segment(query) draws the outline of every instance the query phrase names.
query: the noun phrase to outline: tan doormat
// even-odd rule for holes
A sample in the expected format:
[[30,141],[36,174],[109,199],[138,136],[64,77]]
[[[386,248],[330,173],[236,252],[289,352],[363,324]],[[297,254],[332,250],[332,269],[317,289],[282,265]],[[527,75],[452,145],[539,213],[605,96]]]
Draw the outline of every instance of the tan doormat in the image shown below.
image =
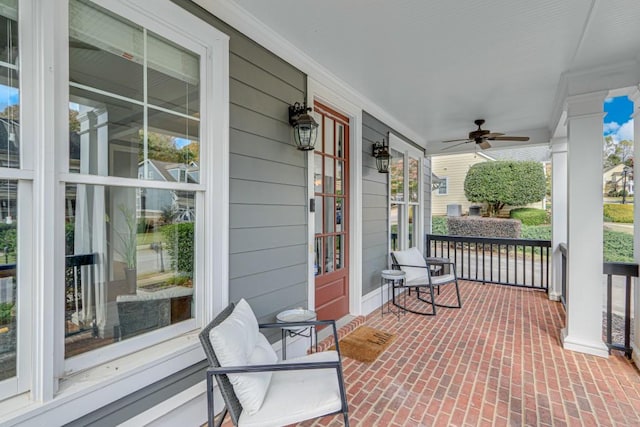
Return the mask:
[[[361,326],[343,338],[339,340],[341,355],[363,362],[368,363],[373,362],[392,342],[395,338],[395,334],[390,334],[376,329],[365,326]],[[329,349],[335,349],[334,345]]]

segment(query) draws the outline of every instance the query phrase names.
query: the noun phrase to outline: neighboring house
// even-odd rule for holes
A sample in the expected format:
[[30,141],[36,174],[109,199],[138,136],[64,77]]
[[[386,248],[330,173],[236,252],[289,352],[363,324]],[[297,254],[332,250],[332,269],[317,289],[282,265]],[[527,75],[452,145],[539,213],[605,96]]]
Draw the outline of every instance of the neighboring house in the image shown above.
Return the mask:
[[[162,216],[163,212],[171,211],[181,221],[192,221],[194,217],[194,200],[188,192],[177,190],[167,191],[156,189],[145,189],[137,194],[137,204],[138,210],[147,221],[158,222]],[[196,162],[185,164],[148,159],[140,162],[138,169],[138,178],[178,183],[199,183],[199,168]]]
[[[479,203],[471,202],[466,199],[464,191],[464,183],[468,170],[472,165],[483,162],[501,160],[512,160],[523,161],[527,160],[538,161],[545,165],[545,173],[548,173],[546,165],[550,164],[551,152],[548,146],[538,146],[498,150],[494,149],[472,153],[455,154],[444,156],[433,156],[432,161],[433,172],[440,180],[442,184],[432,192],[432,215],[437,216],[447,215],[447,205],[461,205],[461,214],[468,214],[470,206],[482,205]],[[544,208],[545,201],[528,205],[529,207]],[[508,214],[510,207],[506,207],[501,213]]]
[[623,164],[619,164],[603,170],[603,195],[606,197],[616,195],[612,193],[620,193],[624,189],[626,189],[628,195],[633,195],[634,193],[633,169]]

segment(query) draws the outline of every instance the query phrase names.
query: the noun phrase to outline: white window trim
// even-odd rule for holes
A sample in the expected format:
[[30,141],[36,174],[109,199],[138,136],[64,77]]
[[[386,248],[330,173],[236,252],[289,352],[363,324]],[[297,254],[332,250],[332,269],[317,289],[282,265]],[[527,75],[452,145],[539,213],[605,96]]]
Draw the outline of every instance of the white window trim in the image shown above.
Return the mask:
[[[424,152],[403,140],[393,133],[389,132],[389,145],[391,149],[402,153],[406,161],[410,157],[418,159],[418,203],[410,202],[407,195],[408,187],[408,162],[404,161],[404,184],[403,186],[405,193],[404,201],[400,203],[408,207],[402,211],[404,216],[402,223],[408,226],[409,206],[414,205],[418,205],[418,211],[414,223],[414,228],[417,228],[417,238],[414,245],[423,253],[424,241],[424,162],[425,164]],[[399,243],[401,248],[408,248],[408,228],[406,233],[398,233],[399,238],[403,240]],[[390,208],[392,203],[390,187],[391,185],[391,179],[389,179],[388,218],[388,230],[391,230],[391,221]],[[388,235],[388,250],[391,251],[391,239]]]
[[[19,314],[20,340],[25,341],[34,350],[23,353],[33,355],[25,376],[19,378],[31,392],[0,401],[0,424],[30,423],[34,425],[64,424],[204,359],[195,328],[204,325],[228,304],[228,256],[229,90],[228,36],[169,1],[145,0],[94,0],[95,3],[161,34],[173,33],[181,44],[201,46],[201,81],[206,121],[202,121],[201,138],[212,143],[201,145],[201,158],[209,167],[201,171],[202,186],[208,193],[196,192],[197,216],[208,220],[196,224],[196,248],[199,260],[195,280],[203,285],[195,288],[195,320],[183,323],[192,331],[128,355],[65,377],[63,311],[62,303],[51,304],[51,301],[63,301],[61,287],[50,286],[52,276],[60,282],[63,276],[64,250],[62,237],[64,181],[70,174],[63,173],[68,149],[68,116],[57,112],[68,110],[68,0],[40,2],[35,8],[32,0],[22,0],[20,4],[21,22],[21,114],[34,118],[33,126],[23,131],[22,141],[39,141],[34,150],[23,150],[23,179],[33,179],[33,225],[21,238],[21,245],[33,253],[31,286],[20,296],[33,301],[32,317],[24,310]],[[21,273],[24,280],[31,272]],[[118,182],[125,187],[131,182]]]
[[446,184],[445,185],[446,192],[444,193],[440,193],[440,186],[434,193],[438,196],[446,196],[448,195],[449,185],[449,177],[447,176],[443,177],[439,177],[440,180],[444,180]]

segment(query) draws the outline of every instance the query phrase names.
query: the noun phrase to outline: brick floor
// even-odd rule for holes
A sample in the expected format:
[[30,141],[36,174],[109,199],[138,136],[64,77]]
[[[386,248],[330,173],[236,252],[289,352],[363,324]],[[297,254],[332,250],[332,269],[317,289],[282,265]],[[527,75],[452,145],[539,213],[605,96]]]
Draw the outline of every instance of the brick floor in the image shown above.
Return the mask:
[[[640,373],[633,364],[617,353],[606,359],[563,350],[560,344],[560,330],[564,324],[564,311],[559,303],[549,301],[545,293],[494,285],[461,282],[463,309],[440,309],[436,317],[407,314],[398,319],[394,314],[381,317],[379,309],[364,319],[364,324],[396,334],[396,341],[374,362],[368,365],[345,357],[343,364],[348,395],[351,424],[355,426],[471,426],[485,425],[512,426],[640,426]],[[300,424],[306,426],[342,426],[342,417],[338,415]],[[452,295],[444,293],[440,298],[451,299]]]

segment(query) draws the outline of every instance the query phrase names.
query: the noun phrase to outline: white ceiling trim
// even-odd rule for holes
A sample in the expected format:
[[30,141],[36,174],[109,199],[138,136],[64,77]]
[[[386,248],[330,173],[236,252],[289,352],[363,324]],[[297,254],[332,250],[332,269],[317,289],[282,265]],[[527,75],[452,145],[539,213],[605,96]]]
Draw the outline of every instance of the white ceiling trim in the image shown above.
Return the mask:
[[337,77],[330,71],[256,18],[239,5],[228,0],[194,0],[194,2],[264,47],[299,69],[315,80],[375,117],[422,147],[426,147],[426,141],[422,136],[393,116],[374,102]]

